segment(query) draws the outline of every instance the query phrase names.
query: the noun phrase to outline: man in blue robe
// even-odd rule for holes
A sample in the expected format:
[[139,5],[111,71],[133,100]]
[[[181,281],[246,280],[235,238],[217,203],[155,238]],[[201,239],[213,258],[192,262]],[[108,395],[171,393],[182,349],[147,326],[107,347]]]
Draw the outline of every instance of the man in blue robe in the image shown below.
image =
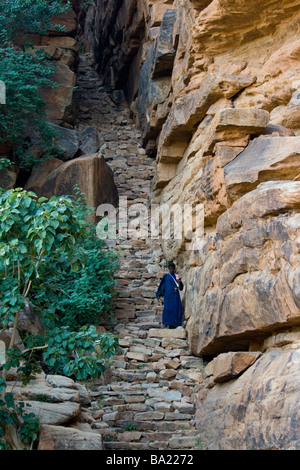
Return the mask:
[[174,263],[169,263],[168,267],[169,269],[169,273],[164,275],[161,280],[160,284],[156,293],[156,298],[164,297],[164,307],[162,319],[165,328],[175,328],[182,325],[182,306],[179,291],[182,291],[184,287],[180,276],[175,273],[176,267]]

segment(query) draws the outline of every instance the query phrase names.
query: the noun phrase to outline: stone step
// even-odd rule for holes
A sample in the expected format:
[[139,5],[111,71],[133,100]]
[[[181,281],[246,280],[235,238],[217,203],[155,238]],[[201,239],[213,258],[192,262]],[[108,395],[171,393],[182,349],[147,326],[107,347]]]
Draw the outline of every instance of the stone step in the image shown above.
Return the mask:
[[[136,324],[147,325],[152,325],[151,327],[152,329],[153,325],[160,325],[160,316],[158,315],[147,315],[149,316],[138,317],[140,318],[135,318],[135,322]],[[149,328],[150,330],[150,327]]]
[[121,442],[118,441],[114,442],[103,442],[105,450],[149,450],[149,445],[147,442],[143,443],[139,442],[127,442],[125,441]]
[[191,430],[192,426],[189,421],[168,421],[164,420],[148,421],[135,421],[133,424],[127,421],[118,420],[116,424],[121,428],[127,428],[132,424],[135,428],[135,430],[142,431],[153,431],[157,432],[168,431],[172,432],[176,431]]
[[156,321],[148,322],[144,321],[146,322],[142,322],[138,323],[140,328],[140,329],[145,330],[149,330],[155,328],[159,328],[161,325],[161,323]]

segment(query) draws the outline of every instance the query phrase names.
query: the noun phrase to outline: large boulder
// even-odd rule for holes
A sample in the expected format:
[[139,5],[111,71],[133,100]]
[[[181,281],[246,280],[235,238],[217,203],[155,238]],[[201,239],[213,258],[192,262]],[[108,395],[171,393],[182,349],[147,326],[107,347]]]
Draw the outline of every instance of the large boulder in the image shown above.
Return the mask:
[[64,450],[96,451],[103,450],[102,435],[91,430],[88,432],[69,427],[48,425],[42,425],[40,428],[38,450]]
[[55,142],[60,153],[61,158],[65,161],[73,159],[77,153],[79,149],[79,145],[80,145],[78,132],[74,129],[70,129],[66,128],[53,124],[51,126],[55,133]]
[[25,189],[33,191],[40,197],[43,196],[47,197],[74,194],[74,187],[77,185],[86,196],[87,204],[95,208],[104,203],[109,203],[116,207],[118,203],[118,193],[113,179],[113,175],[112,171],[105,161],[104,157],[100,155],[94,154],[76,158],[67,162],[62,162],[56,159],[46,159],[43,163],[36,166],[31,177],[26,184]]
[[74,126],[75,120],[75,92],[74,88],[76,85],[76,74],[62,61],[57,61],[55,65],[55,71],[52,77],[53,81],[57,83],[59,86],[53,89],[49,88],[43,91],[42,96],[46,104],[46,112],[49,120],[53,123],[58,125],[64,122]]
[[15,187],[18,175],[18,170],[16,167],[12,169],[1,169],[0,172],[0,188],[7,190],[11,189]]
[[18,325],[17,324],[18,331],[28,332],[35,336],[40,334],[44,332],[45,328],[41,320],[34,310],[34,305],[27,299],[25,299],[25,307],[20,310],[19,314]]
[[100,144],[97,129],[93,127],[85,127],[81,129],[80,129],[79,133],[80,145],[80,153],[83,155],[87,155],[97,153],[99,149]]

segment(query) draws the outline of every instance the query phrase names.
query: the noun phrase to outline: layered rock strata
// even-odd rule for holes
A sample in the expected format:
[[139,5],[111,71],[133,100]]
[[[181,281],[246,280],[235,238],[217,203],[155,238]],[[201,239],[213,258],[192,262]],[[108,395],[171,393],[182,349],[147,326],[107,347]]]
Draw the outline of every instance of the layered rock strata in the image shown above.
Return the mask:
[[39,430],[38,450],[103,450],[103,445],[102,436],[94,430],[84,419],[84,410],[91,405],[91,398],[85,386],[78,384],[69,378],[60,376],[40,374],[25,386],[18,379],[13,370],[9,370],[7,378],[7,393],[12,393],[16,403],[22,402],[24,405],[24,412],[33,413],[38,417],[40,425]]
[[[94,7],[95,21],[88,14],[86,25],[95,27],[94,44],[87,37],[86,44],[95,51],[101,42],[103,51],[95,60],[107,83],[123,90],[140,127],[143,146],[149,155],[156,155],[156,169],[152,187],[152,201],[161,205],[203,207],[203,218],[193,231],[203,230],[202,244],[196,249],[186,249],[187,238],[163,241],[162,246],[165,258],[176,262],[183,273],[186,290],[184,302],[189,344],[194,354],[218,359],[219,355],[256,353],[258,358],[242,375],[229,373],[225,384],[210,372],[198,398],[197,423],[208,448],[249,449],[277,448],[298,449],[300,444],[299,418],[293,410],[300,394],[294,386],[299,369],[297,340],[287,343],[274,340],[281,335],[297,335],[300,320],[299,283],[299,165],[299,85],[300,81],[299,40],[299,4],[290,0],[257,2],[242,0],[233,3],[229,0],[156,2],[131,2],[125,5],[112,0],[108,4],[107,17],[102,15],[104,4],[99,0]],[[274,341],[277,345],[269,350],[264,345]]]

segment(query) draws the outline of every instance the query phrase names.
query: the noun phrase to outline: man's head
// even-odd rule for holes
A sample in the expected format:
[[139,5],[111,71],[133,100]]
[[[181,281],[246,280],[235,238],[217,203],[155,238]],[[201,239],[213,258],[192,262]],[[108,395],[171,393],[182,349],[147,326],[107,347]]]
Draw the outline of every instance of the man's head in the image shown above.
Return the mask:
[[170,262],[168,265],[169,272],[172,274],[174,274],[176,269],[176,267],[174,263]]

